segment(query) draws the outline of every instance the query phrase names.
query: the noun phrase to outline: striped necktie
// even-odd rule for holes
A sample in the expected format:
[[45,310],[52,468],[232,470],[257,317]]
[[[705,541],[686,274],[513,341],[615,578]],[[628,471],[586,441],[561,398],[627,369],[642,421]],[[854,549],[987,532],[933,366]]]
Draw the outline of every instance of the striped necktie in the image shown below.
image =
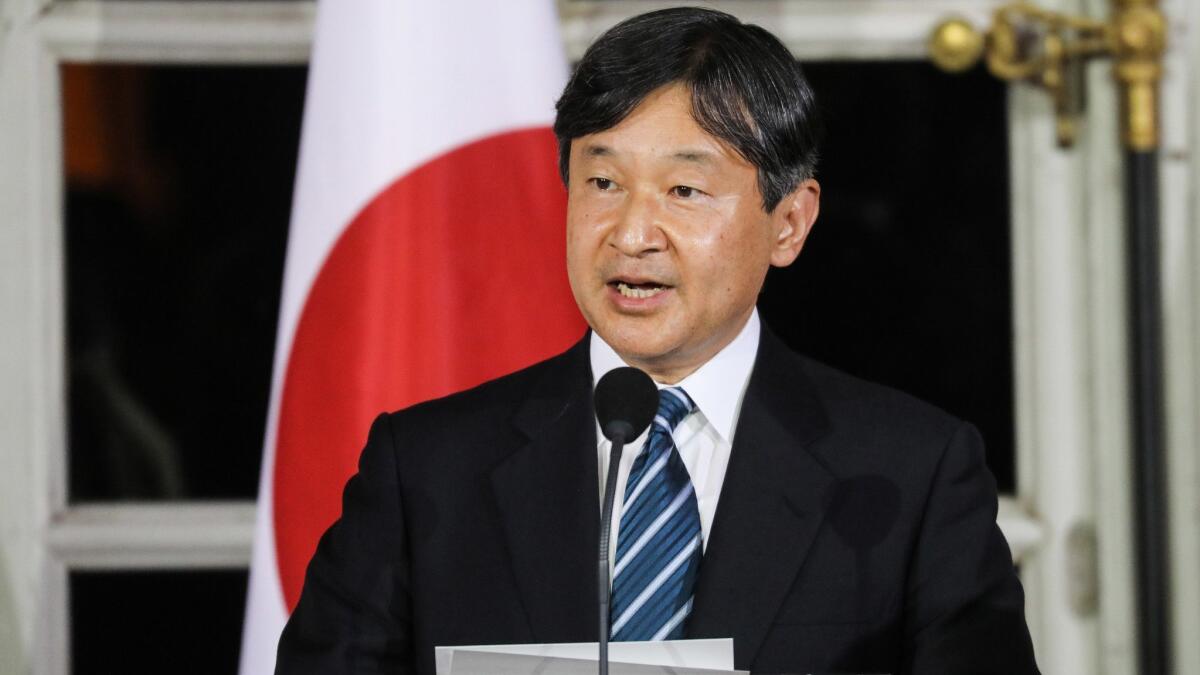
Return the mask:
[[691,611],[693,589],[702,554],[702,537],[697,500],[692,482],[671,435],[675,428],[696,406],[681,388],[660,389],[658,411],[642,450],[633,463],[626,487],[618,535],[611,600],[612,611],[611,640],[632,641],[679,639],[683,634],[686,620]]

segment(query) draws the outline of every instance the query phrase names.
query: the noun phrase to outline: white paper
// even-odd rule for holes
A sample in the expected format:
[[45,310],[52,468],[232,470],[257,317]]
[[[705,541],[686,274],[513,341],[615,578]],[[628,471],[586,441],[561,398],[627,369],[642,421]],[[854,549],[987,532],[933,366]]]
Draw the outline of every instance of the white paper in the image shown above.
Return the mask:
[[[597,659],[590,660],[465,650],[454,650],[449,675],[591,675],[597,672]],[[748,675],[748,671],[721,670],[663,665],[651,665],[610,662],[609,675]]]
[[[681,668],[713,673],[733,673],[733,638],[719,639],[685,640],[646,642],[609,642],[610,674],[620,673],[610,664],[624,664],[673,667],[677,673],[684,673]],[[460,667],[473,667],[489,654],[538,657],[531,661],[496,658],[498,664],[502,660],[518,669],[511,672],[535,672],[531,670],[518,670],[531,664],[537,669],[540,658],[587,663],[587,673],[594,672],[598,654],[598,644],[594,643],[572,643],[436,647],[435,654],[437,675],[451,675],[453,663],[455,675],[459,675]],[[542,670],[537,671],[548,675],[552,672],[573,673],[574,670]],[[461,662],[454,659],[455,652],[462,652],[465,659]],[[561,663],[554,667],[574,667],[579,664]],[[659,668],[641,672],[651,673],[666,672]]]

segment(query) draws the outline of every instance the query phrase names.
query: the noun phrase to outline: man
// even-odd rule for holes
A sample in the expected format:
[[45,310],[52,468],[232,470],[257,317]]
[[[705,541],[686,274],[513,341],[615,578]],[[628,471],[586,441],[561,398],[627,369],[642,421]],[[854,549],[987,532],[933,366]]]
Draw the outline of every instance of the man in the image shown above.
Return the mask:
[[995,524],[996,492],[974,428],[905,395],[849,377],[789,351],[759,321],[754,305],[768,268],[794,262],[817,216],[820,189],[813,177],[817,138],[813,98],[798,66],[775,37],[722,13],[695,8],[660,11],[633,18],[607,32],[588,50],[558,104],[559,161],[568,190],[567,257],[571,288],[592,332],[563,355],[466,392],[378,418],[345,496],[342,518],[324,535],[308,570],[303,594],[280,642],[278,673],[433,672],[433,647],[458,644],[592,641],[597,638],[595,556],[601,487],[608,451],[592,412],[593,382],[613,367],[629,364],[647,371],[661,387],[659,418],[627,451],[618,472],[611,638],[734,637],[735,665],[761,672],[1036,673],[1009,549]]

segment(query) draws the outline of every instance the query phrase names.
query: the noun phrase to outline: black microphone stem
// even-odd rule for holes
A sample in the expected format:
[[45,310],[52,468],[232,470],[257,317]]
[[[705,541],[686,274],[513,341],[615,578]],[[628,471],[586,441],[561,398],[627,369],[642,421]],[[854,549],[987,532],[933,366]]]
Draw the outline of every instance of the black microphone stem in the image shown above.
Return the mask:
[[599,675],[608,675],[609,610],[610,596],[609,567],[611,524],[615,497],[615,491],[619,464],[625,441],[619,433],[612,443],[606,480],[600,533],[598,578],[599,582],[599,641],[598,668]]
[[610,604],[609,564],[612,517],[619,463],[624,445],[639,436],[650,425],[659,404],[658,388],[646,373],[631,367],[620,367],[605,373],[596,384],[594,402],[598,422],[604,436],[612,442],[604,493],[599,543],[598,594],[599,619],[598,666],[600,675],[608,675],[608,647],[610,624],[609,618]]

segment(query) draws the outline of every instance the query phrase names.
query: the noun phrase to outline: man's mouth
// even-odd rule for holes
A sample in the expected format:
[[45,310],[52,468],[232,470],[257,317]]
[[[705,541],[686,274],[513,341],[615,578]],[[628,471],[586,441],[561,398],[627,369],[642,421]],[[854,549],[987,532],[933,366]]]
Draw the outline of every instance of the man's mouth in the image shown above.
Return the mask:
[[638,299],[645,299],[654,297],[670,287],[654,282],[636,283],[624,281],[615,281],[609,283],[624,297]]

